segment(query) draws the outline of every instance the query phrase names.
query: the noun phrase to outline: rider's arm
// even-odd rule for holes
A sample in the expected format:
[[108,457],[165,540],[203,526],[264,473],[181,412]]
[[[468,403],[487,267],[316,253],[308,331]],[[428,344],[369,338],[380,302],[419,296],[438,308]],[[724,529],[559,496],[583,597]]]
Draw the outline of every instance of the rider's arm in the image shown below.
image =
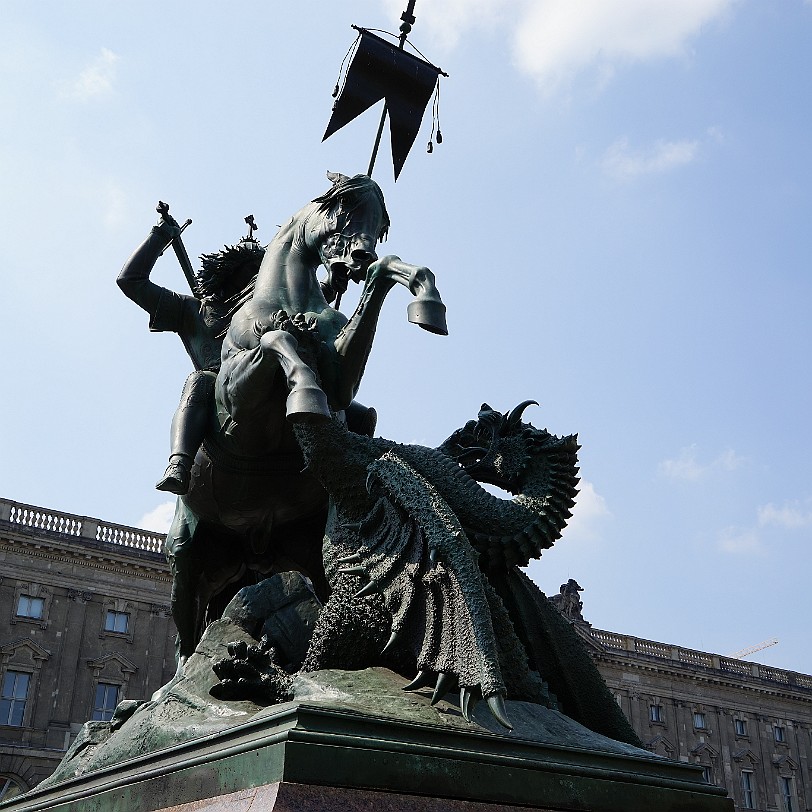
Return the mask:
[[125,295],[149,313],[152,318],[150,327],[159,311],[166,308],[167,301],[174,293],[152,282],[149,277],[158,258],[172,237],[180,232],[173,219],[170,223],[165,221],[153,227],[147,238],[136,250],[125,264],[116,281],[119,287]]

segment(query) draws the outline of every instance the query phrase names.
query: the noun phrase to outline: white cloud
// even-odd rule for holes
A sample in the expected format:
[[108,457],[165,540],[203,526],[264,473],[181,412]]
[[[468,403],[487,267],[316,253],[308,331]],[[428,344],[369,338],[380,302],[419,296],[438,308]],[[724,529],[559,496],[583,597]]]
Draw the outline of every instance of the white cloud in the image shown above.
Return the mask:
[[695,140],[669,141],[659,140],[646,149],[635,151],[630,150],[627,138],[620,138],[607,149],[601,161],[601,167],[606,174],[618,180],[630,180],[642,175],[659,174],[689,164],[696,158],[699,148],[699,142]]
[[683,52],[687,41],[732,5],[732,0],[577,0],[533,0],[523,4],[524,10],[514,32],[516,57],[520,67],[535,77],[541,86],[550,89],[569,81],[577,74],[588,69],[599,69],[604,75],[608,66],[674,56]]
[[64,84],[64,95],[84,101],[109,95],[113,91],[113,87],[116,76],[116,64],[119,58],[115,53],[106,48],[102,48],[99,56],[94,59],[79,75],[76,79]]
[[696,444],[683,448],[676,458],[663,460],[658,467],[660,474],[672,479],[688,481],[697,481],[714,472],[725,471],[729,472],[737,469],[743,464],[744,458],[738,455],[731,448],[725,451],[710,462],[703,464],[697,460],[697,448]]
[[754,554],[762,552],[762,547],[760,538],[757,531],[752,528],[746,529],[735,527],[728,527],[721,531],[718,538],[718,546],[724,552],[732,554]]
[[786,502],[779,507],[771,503],[758,508],[758,522],[760,526],[776,526],[786,529],[795,529],[812,526],[812,511],[803,509],[797,502]]
[[785,531],[812,527],[812,499],[808,499],[804,505],[797,501],[788,501],[778,507],[772,502],[757,508],[757,524],[749,528],[729,527],[720,532],[718,538],[718,547],[725,552],[735,554],[751,554],[765,552],[763,540],[769,540],[771,527]]
[[[730,9],[736,0],[572,0],[436,0],[418,11],[418,25],[425,26],[440,44],[451,48],[466,28],[505,29],[512,42],[514,57],[519,68],[533,77],[543,89],[549,91],[567,83],[584,71],[594,72],[600,85],[611,79],[618,65],[678,55],[685,51],[687,42],[711,22]],[[403,4],[395,0],[385,0],[388,14],[396,20]]]
[[138,528],[148,530],[159,533],[166,533],[169,529],[174,516],[176,501],[168,501],[160,504],[151,511],[142,516],[136,525]]
[[[453,48],[467,28],[490,28],[509,15],[516,13],[517,8],[526,5],[525,0],[435,0],[435,2],[418,5],[415,15],[417,19],[416,27],[418,31],[422,28],[429,30],[437,43],[447,50]],[[388,19],[399,20],[405,4],[402,0],[384,0]]]
[[582,479],[579,485],[579,492],[576,498],[576,504],[572,511],[573,514],[564,532],[567,541],[594,541],[599,539],[602,525],[613,516],[608,507],[605,498],[598,493],[591,482]]

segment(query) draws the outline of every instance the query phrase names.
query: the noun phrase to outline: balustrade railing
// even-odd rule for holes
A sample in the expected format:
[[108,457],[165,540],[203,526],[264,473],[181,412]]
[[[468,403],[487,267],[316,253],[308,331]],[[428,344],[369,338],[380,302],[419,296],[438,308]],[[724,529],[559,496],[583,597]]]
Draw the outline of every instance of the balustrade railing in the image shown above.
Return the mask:
[[165,535],[141,529],[110,523],[88,517],[83,517],[35,506],[0,499],[0,522],[6,522],[9,526],[32,530],[47,535],[51,534],[93,541],[156,553],[161,553]]
[[654,657],[717,670],[745,677],[754,677],[791,687],[812,690],[812,676],[784,670],[751,662],[684,648],[589,627],[587,633],[607,649],[616,651],[633,652]]

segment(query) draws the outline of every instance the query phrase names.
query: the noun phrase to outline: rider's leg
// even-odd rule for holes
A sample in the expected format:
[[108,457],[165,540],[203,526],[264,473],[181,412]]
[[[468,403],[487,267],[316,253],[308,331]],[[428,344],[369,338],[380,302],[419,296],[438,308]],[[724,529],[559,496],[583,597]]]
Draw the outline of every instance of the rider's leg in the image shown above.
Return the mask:
[[188,492],[191,468],[196,454],[204,438],[208,423],[213,402],[216,373],[209,371],[195,371],[186,380],[180,402],[172,421],[170,440],[170,454],[169,463],[163,477],[156,485],[156,489],[182,495]]

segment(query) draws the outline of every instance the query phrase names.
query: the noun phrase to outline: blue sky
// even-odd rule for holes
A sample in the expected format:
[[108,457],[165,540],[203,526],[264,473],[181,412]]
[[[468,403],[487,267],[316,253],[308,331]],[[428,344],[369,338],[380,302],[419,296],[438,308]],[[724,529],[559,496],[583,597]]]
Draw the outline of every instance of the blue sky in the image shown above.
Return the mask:
[[[810,544],[812,537],[812,392],[808,380],[812,191],[809,109],[812,80],[812,3],[797,0],[418,0],[413,42],[452,76],[442,84],[442,144],[427,156],[428,118],[397,185],[385,157],[375,167],[394,223],[384,250],[432,268],[448,309],[449,337],[431,336],[406,323],[407,292],[391,293],[358,399],[379,409],[379,433],[401,441],[435,445],[487,403],[504,410],[529,397],[541,402],[526,418],[558,434],[580,433],[583,483],[575,517],[561,541],[529,570],[548,595],[571,576],[584,586],[585,615],[595,626],[726,654],[775,636],[781,643],[756,655],[760,662],[812,673],[808,643]],[[313,4],[114,3],[85,1],[81,4],[5,3],[0,70],[0,254],[5,279],[1,495],[18,501],[158,529],[167,517],[166,499],[152,488],[166,461],[169,422],[190,364],[176,336],[148,334],[146,316],[120,294],[113,278],[155,220],[155,202],[167,200],[178,219],[194,219],[184,239],[192,257],[238,240],[252,212],[265,242],[293,211],[327,188],[326,171],[365,171],[378,114],[372,111],[322,144],[339,65],[353,37],[350,23],[395,30],[402,3],[377,0]],[[170,253],[155,269],[154,280],[183,291],[183,276]]]

